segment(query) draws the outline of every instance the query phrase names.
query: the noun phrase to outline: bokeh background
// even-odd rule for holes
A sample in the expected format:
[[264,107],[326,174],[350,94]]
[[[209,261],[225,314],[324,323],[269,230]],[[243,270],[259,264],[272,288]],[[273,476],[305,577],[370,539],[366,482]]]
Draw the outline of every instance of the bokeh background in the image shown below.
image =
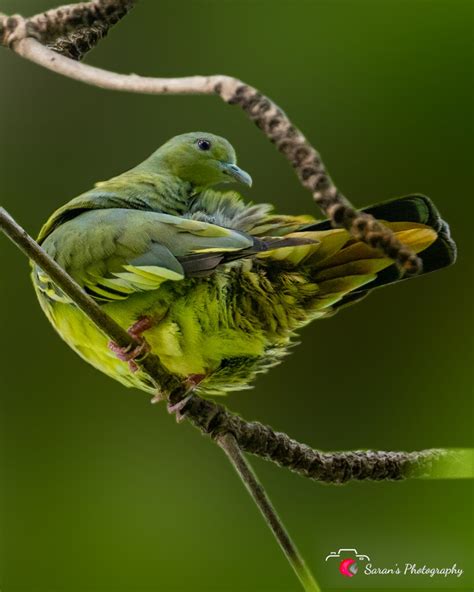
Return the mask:
[[[320,149],[333,176],[342,191],[360,206],[412,192],[429,194],[450,223],[461,254],[454,268],[383,290],[327,321],[316,322],[302,332],[302,343],[284,364],[258,379],[254,390],[228,396],[227,405],[250,419],[258,419],[320,449],[418,449],[435,446],[472,446],[472,237],[473,233],[472,112],[472,1],[272,1],[143,1],[88,58],[89,63],[120,71],[162,76],[216,73],[232,74],[254,85],[277,101]],[[185,592],[297,592],[299,586],[266,527],[220,450],[185,423],[178,427],[162,406],[152,406],[142,393],[125,389],[85,364],[59,340],[40,311],[30,285],[27,261],[6,239],[0,238],[0,350],[0,589],[4,592]],[[273,202],[281,212],[316,212],[310,197],[299,185],[290,167],[242,112],[211,97],[159,97],[115,93],[85,86],[46,71],[3,50],[0,54],[0,202],[33,234],[57,206],[89,187],[138,163],[171,135],[203,129],[227,136],[237,148],[240,164],[254,176],[254,187],[246,192],[250,200]],[[472,486],[468,481],[418,481],[386,484],[360,483],[337,487],[310,482],[256,459],[253,464],[324,590],[367,589],[473,589]],[[379,566],[412,564],[465,569],[462,578],[362,576],[346,581],[324,557],[340,547],[355,547]],[[2,12],[32,14],[53,6],[51,0],[2,0]]]

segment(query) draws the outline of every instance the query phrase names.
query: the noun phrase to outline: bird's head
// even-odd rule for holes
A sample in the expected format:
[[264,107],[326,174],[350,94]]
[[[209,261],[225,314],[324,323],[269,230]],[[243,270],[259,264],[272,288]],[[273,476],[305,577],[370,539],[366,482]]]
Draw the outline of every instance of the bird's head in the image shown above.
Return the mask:
[[251,186],[252,180],[249,174],[237,166],[235,150],[226,139],[210,133],[200,132],[192,132],[173,137],[156,151],[149,160],[149,164],[154,165],[155,169],[167,170],[172,174],[190,183],[197,189],[202,189],[219,183],[238,182]]

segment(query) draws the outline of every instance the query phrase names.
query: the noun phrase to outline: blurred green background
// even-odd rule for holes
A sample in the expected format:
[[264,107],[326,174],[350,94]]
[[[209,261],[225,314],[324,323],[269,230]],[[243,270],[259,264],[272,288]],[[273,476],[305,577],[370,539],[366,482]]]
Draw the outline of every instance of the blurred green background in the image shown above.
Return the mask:
[[[229,396],[228,405],[249,419],[258,419],[320,449],[420,449],[430,446],[474,446],[472,427],[472,243],[473,228],[472,57],[472,1],[370,1],[143,1],[88,58],[89,63],[120,71],[162,76],[227,72],[253,84],[278,102],[318,147],[340,189],[359,206],[416,191],[430,195],[450,223],[461,253],[456,267],[384,290],[327,321],[317,322],[303,331],[301,344],[286,362],[258,380],[254,390]],[[0,238],[1,285],[0,296],[0,589],[4,592],[185,592],[296,592],[300,588],[259,514],[219,449],[185,423],[178,427],[162,406],[151,406],[143,393],[130,391],[89,367],[60,341],[40,311],[31,287],[26,259],[5,238]],[[53,74],[2,50],[0,54],[0,202],[33,234],[54,209],[99,180],[113,176],[140,161],[171,135],[193,130],[211,131],[226,136],[236,145],[241,164],[255,179],[248,199],[273,202],[279,210],[291,213],[316,212],[309,195],[300,187],[290,167],[242,112],[211,97],[163,97],[120,94],[89,87]],[[467,590],[473,588],[472,484],[465,481],[418,481],[390,484],[359,483],[339,487],[319,485],[255,459],[253,464],[324,590],[418,588]],[[355,547],[381,566],[412,564],[464,568],[462,578],[366,576],[344,579],[324,557],[340,547]],[[52,0],[2,0],[0,11],[32,14],[53,6]]]

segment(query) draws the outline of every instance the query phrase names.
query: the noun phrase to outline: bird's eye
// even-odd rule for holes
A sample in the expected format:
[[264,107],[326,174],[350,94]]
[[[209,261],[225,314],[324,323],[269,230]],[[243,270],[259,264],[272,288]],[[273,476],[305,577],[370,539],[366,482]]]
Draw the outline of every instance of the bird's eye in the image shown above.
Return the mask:
[[209,140],[205,139],[200,139],[197,141],[197,145],[200,150],[207,151],[211,148],[211,143]]

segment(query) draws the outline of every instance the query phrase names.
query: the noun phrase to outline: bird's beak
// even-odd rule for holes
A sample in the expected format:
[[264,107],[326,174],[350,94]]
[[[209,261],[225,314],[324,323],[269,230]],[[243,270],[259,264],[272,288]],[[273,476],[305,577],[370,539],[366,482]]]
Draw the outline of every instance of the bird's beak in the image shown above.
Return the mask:
[[221,164],[223,172],[237,181],[242,183],[250,187],[252,186],[252,179],[250,175],[245,171],[234,164],[230,163],[223,162]]

